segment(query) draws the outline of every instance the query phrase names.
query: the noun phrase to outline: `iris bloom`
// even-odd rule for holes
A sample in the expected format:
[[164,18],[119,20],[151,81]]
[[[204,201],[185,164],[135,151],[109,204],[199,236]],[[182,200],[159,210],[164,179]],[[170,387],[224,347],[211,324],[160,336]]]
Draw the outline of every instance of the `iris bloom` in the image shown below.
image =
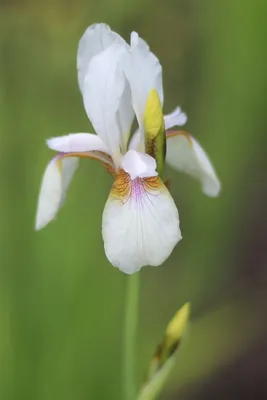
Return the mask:
[[[96,133],[79,133],[48,139],[47,144],[49,148],[58,152],[45,169],[39,196],[36,224],[36,229],[40,229],[53,220],[64,202],[68,188],[79,162],[79,158],[88,158],[101,161],[108,172],[114,176],[114,182],[103,212],[102,231],[106,255],[111,263],[126,273],[130,274],[147,265],[158,266],[166,260],[181,237],[178,212],[175,204],[161,177],[165,160],[177,170],[185,172],[200,180],[204,192],[210,196],[217,196],[220,189],[220,185],[210,161],[204,151],[193,137],[181,130],[169,130],[176,126],[182,126],[186,121],[186,115],[178,108],[164,118],[162,110],[163,102],[162,69],[159,61],[146,44],[134,31],[131,35],[130,46],[106,25],[96,24],[87,29],[79,43],[77,62],[79,87],[81,92],[86,113],[92,124]],[[135,115],[139,126],[138,130],[131,137],[131,128]]]

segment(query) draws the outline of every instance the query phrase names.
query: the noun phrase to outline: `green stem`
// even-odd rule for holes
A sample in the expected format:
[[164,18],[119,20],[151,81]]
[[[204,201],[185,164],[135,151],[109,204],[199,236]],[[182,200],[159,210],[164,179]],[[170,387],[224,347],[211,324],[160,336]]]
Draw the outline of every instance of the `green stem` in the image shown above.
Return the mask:
[[123,395],[123,400],[135,400],[136,395],[135,380],[135,356],[136,352],[135,348],[136,342],[136,336],[138,316],[139,283],[140,279],[140,271],[127,277],[127,288],[126,297],[125,314],[124,337],[123,368],[123,387],[124,391]]

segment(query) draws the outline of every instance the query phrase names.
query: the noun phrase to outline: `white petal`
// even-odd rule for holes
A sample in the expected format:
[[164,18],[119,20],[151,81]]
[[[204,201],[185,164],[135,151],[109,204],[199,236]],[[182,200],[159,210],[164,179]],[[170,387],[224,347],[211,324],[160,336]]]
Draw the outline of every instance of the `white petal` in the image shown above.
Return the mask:
[[219,194],[220,188],[220,184],[215,171],[206,153],[197,141],[193,137],[186,133],[179,130],[177,133],[167,133],[167,147],[166,162],[174,168],[182,172],[185,172],[198,179],[199,179],[202,185],[202,189],[205,194],[211,197],[215,197]]
[[79,42],[77,58],[78,78],[79,86],[82,93],[83,91],[83,85],[88,66],[93,57],[110,46],[115,43],[121,44],[123,46],[128,47],[127,43],[123,39],[121,36],[111,30],[109,26],[105,24],[94,24],[87,28],[85,32]]
[[106,254],[110,262],[124,272],[128,274],[134,273],[144,266],[148,265],[155,266],[161,265],[169,256],[177,243],[181,238],[178,212],[174,202],[166,187],[158,176],[156,177],[144,179],[138,178],[132,181],[129,174],[121,170],[115,181],[103,213],[102,231]]
[[117,115],[118,122],[121,134],[120,137],[120,147],[122,154],[126,153],[129,139],[131,133],[131,129],[135,114],[132,104],[131,89],[128,81],[125,80],[125,85],[123,93],[121,98]]
[[131,50],[123,59],[123,67],[127,78],[131,86],[133,106],[136,114],[139,125],[142,131],[143,123],[143,115],[148,96],[152,88],[157,91],[160,98],[161,104],[163,104],[162,70],[161,66],[157,58],[150,50],[145,41],[140,38],[136,32],[131,33]]
[[58,156],[49,162],[45,172],[43,178],[39,195],[36,220],[36,229],[38,230],[42,228],[55,218],[56,215],[63,203],[70,183],[78,164],[79,159],[76,157],[67,157],[65,158]]
[[138,33],[136,32],[132,32],[131,34],[130,41],[131,47],[137,46],[138,45],[139,37]]
[[156,168],[157,167],[155,159],[147,154],[138,152],[133,150],[129,150],[123,157],[121,163],[121,168],[129,174],[132,180],[138,177],[142,178],[153,177],[158,175]]
[[57,137],[51,138],[47,140],[47,144],[49,148],[56,151],[65,153],[70,152],[100,151],[108,154],[108,149],[104,142],[95,134],[81,133],[77,133],[75,134],[71,134],[64,136]]
[[[93,125],[95,130],[100,137],[109,149],[115,164],[118,168],[121,152],[127,142],[130,132],[130,127],[133,115],[132,106],[130,102],[130,94],[128,89],[127,91],[126,80],[120,66],[121,58],[126,51],[124,47],[116,44],[114,44],[93,58],[89,64],[86,76],[84,82],[84,87],[83,96],[84,104],[87,114]],[[122,121],[122,113],[126,119]]]
[[173,127],[178,126],[183,126],[187,121],[187,115],[184,113],[182,111],[180,107],[178,107],[172,112],[164,116],[165,126],[165,128],[166,130]]
[[141,143],[141,138],[140,129],[137,129],[134,133],[129,143],[128,148],[130,150],[134,150],[142,152],[145,152],[145,148],[143,140]]

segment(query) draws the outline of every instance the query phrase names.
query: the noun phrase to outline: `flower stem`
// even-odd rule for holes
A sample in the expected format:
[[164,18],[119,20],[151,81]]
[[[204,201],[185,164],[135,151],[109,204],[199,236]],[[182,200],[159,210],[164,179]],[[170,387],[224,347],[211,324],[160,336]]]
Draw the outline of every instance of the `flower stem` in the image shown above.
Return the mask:
[[136,395],[135,380],[135,358],[136,352],[135,348],[136,342],[136,336],[138,316],[139,283],[140,279],[140,271],[127,277],[127,281],[125,313],[124,338],[123,365],[123,388],[124,392],[123,400],[135,400]]

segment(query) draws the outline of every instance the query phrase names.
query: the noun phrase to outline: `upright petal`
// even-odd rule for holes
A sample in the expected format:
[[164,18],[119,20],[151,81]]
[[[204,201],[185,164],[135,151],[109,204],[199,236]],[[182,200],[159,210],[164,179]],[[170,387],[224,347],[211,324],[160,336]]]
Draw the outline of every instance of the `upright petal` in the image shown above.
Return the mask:
[[[174,247],[181,238],[178,213],[174,201],[155,170],[155,160],[150,156],[132,151],[126,154],[123,160],[124,169],[120,169],[114,183],[103,213],[102,233],[107,257],[112,264],[127,274],[134,273],[145,265],[157,266],[163,263],[171,253]],[[138,172],[139,177],[135,177]]]
[[134,133],[129,143],[128,149],[131,150],[135,150],[139,152],[145,152],[145,144],[143,139],[141,142],[141,136],[140,129],[137,129]]
[[117,116],[120,130],[121,133],[120,138],[120,147],[122,154],[126,154],[131,131],[131,129],[135,114],[132,104],[131,95],[131,89],[128,81],[125,79],[125,85],[123,93],[120,102]]
[[131,35],[131,50],[123,59],[123,67],[127,78],[131,86],[133,106],[136,114],[139,125],[143,130],[143,115],[148,96],[152,89],[155,89],[158,93],[162,105],[163,103],[162,70],[160,63],[156,56],[150,51],[149,47],[144,40],[141,39],[135,31]]
[[197,141],[190,135],[186,132],[182,131],[169,131],[167,134],[167,149],[166,160],[168,164],[179,171],[187,173],[200,181],[202,185],[202,189],[205,194],[211,197],[216,197],[220,191],[220,183],[211,162],[203,149]]
[[127,50],[122,46],[117,44],[113,44],[104,51],[94,57],[89,64],[84,82],[83,98],[85,107],[87,114],[93,125],[95,130],[100,137],[109,149],[114,161],[115,165],[119,167],[121,153],[125,151],[129,136],[133,117],[133,111],[130,99],[130,92],[124,75],[121,69],[121,59]]
[[89,64],[93,57],[103,51],[110,46],[116,43],[128,48],[128,45],[121,36],[111,30],[109,26],[105,24],[101,23],[102,24],[94,24],[87,28],[85,32],[79,42],[77,58],[78,79],[79,85],[81,92],[83,92],[84,79],[87,73],[87,69]]

